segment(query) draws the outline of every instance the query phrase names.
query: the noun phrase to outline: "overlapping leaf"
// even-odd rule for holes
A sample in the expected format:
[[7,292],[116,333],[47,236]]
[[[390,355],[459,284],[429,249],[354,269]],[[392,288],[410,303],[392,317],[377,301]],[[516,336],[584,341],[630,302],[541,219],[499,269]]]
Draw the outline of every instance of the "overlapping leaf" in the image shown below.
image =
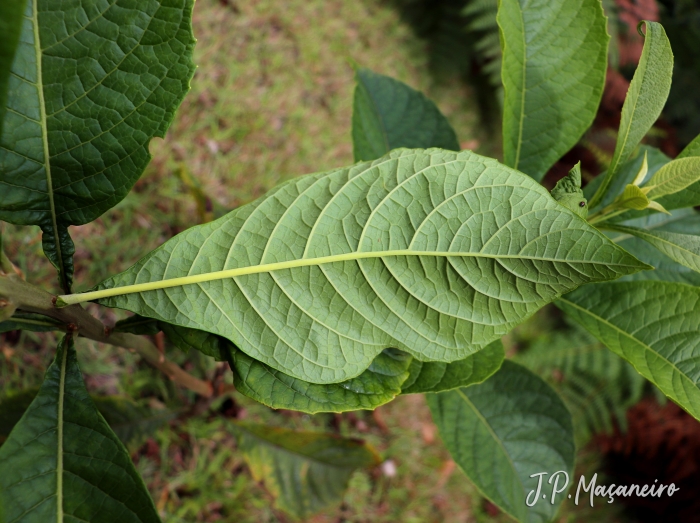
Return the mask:
[[437,392],[445,391],[480,383],[488,378],[499,369],[505,358],[505,354],[502,342],[497,340],[478,352],[462,360],[450,363],[436,362],[423,362],[413,359],[409,368],[410,375],[402,385],[402,394]]
[[639,373],[651,381],[664,393],[696,418],[700,419],[700,288],[677,283],[655,281],[619,282],[603,285],[588,285],[560,299],[555,304],[579,323],[611,350],[631,363]]
[[91,221],[125,197],[149,161],[148,144],[153,136],[163,136],[189,85],[194,69],[191,58],[194,41],[190,26],[192,0],[149,0],[135,3],[127,0],[100,3],[85,1],[68,4],[46,0],[28,0],[20,38],[9,82],[7,105],[0,142],[0,219],[13,223],[40,225],[44,233],[44,251],[58,269],[63,289],[68,288],[72,277],[72,255],[74,248],[66,227]]
[[18,44],[20,33],[22,17],[26,0],[5,0],[0,5],[0,46],[0,136],[2,136],[3,123],[6,110],[8,83],[16,49]]
[[354,470],[378,465],[379,459],[374,450],[363,442],[321,433],[295,431],[261,425],[237,423],[232,425],[237,437],[238,445],[255,479],[264,482],[267,489],[275,496],[277,505],[283,510],[299,518],[305,518],[320,510],[340,501]]
[[497,18],[500,29],[503,55],[502,76],[505,91],[503,121],[504,163],[540,180],[551,166],[576,143],[593,121],[604,87],[609,37],[606,30],[606,20],[599,0],[539,0],[526,2],[521,0],[501,0]]
[[355,378],[336,384],[317,384],[306,382],[283,373],[255,360],[229,344],[229,350],[225,352],[234,375],[234,383],[237,391],[274,409],[287,409],[309,413],[328,412],[341,412],[364,409],[370,410],[390,401],[402,392],[402,385],[409,376],[409,369],[412,359],[408,354],[394,349],[386,349],[376,357],[365,371]]
[[7,521],[22,523],[42,522],[109,521],[156,523],[160,521],[153,503],[125,448],[96,409],[85,388],[77,361],[72,339],[67,337],[60,343],[56,358],[48,370],[43,384],[38,394],[0,449],[0,503]]
[[[584,283],[611,279],[647,268],[570,211],[557,204],[544,188],[523,174],[468,151],[459,153],[437,150],[398,150],[375,162],[303,177],[281,186],[264,197],[216,221],[187,230],[146,256],[129,270],[98,285],[98,293],[62,297],[61,301],[99,299],[103,304],[129,310],[173,324],[205,330],[226,337],[249,356],[291,376],[314,383],[337,383],[359,375],[384,348],[399,348],[424,361],[458,361],[486,346],[556,297]],[[117,287],[142,283],[146,286],[127,289]]]
[[[623,277],[622,280],[657,280],[684,283],[700,286],[700,273],[675,261],[643,239],[626,233],[617,232],[609,234],[610,238],[642,261],[654,267],[654,271],[644,271]],[[700,212],[690,209],[680,209],[671,211],[671,215],[657,213],[622,222],[621,225],[644,229],[648,234],[659,233],[669,233],[700,236]]]
[[552,520],[563,498],[542,500],[533,504],[530,492],[537,490],[538,478],[530,475],[545,472],[549,474],[565,470],[571,479],[574,462],[574,439],[571,416],[560,398],[542,379],[516,363],[505,361],[499,371],[483,383],[442,393],[427,395],[428,403],[443,440],[453,458],[486,497],[507,513],[523,523],[544,523]]
[[367,69],[359,68],[356,73],[357,84],[355,89],[352,124],[352,132],[355,161],[374,160],[397,148],[425,148],[436,147],[458,151],[460,147],[455,133],[449,123],[432,101],[419,92],[396,80],[373,72]]

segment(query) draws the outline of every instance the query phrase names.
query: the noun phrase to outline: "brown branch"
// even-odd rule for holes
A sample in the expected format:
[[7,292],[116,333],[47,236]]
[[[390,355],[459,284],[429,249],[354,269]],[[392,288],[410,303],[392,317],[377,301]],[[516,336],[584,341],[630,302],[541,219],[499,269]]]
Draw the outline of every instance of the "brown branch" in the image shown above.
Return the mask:
[[81,336],[97,341],[114,345],[131,350],[138,354],[150,364],[160,370],[172,380],[204,397],[211,397],[213,393],[213,386],[208,382],[194,377],[172,362],[168,361],[147,338],[127,333],[111,333],[106,330],[103,324],[79,305],[73,305],[58,309],[54,305],[55,297],[46,291],[23,280],[15,274],[0,275],[0,297],[6,297],[21,310],[41,314],[55,319],[66,325],[74,325]]

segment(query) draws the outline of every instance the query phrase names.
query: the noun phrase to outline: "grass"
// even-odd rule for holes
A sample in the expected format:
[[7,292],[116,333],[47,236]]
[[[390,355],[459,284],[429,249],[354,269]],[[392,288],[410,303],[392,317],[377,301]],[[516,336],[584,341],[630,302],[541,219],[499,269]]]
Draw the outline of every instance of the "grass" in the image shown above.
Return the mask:
[[[194,15],[197,69],[191,89],[166,137],[151,142],[152,162],[127,198],[94,222],[69,229],[76,244],[75,292],[79,292],[124,269],[175,234],[218,213],[249,202],[282,181],[301,174],[353,164],[350,134],[354,63],[394,77],[428,94],[448,117],[464,147],[495,155],[495,146],[481,130],[469,91],[461,82],[434,84],[427,72],[427,50],[400,21],[396,12],[381,0],[290,0],[286,2],[197,0]],[[230,416],[288,428],[328,431],[365,439],[379,451],[386,464],[381,468],[354,473],[342,505],[310,519],[311,523],[332,522],[412,523],[508,521],[504,515],[490,516],[493,511],[453,463],[439,439],[422,396],[403,396],[376,411],[314,416],[272,410],[235,393],[208,403],[177,387],[129,352],[81,339],[78,354],[88,388],[92,394],[122,394],[163,404],[180,413],[179,417],[130,450],[165,522],[290,522],[292,518],[276,510],[266,489],[252,480],[227,425]],[[54,354],[57,340],[53,333],[25,333],[0,337],[0,388],[5,392],[39,385]],[[7,253],[33,283],[58,291],[55,272],[43,256],[39,228],[4,225],[3,237]],[[167,356],[194,374],[210,377],[225,370],[230,384],[230,371],[197,353],[186,355],[174,349]],[[508,337],[510,346],[538,337],[549,318],[541,314]],[[88,304],[89,311],[111,326],[125,313]],[[199,188],[206,197],[198,199],[191,187]]]

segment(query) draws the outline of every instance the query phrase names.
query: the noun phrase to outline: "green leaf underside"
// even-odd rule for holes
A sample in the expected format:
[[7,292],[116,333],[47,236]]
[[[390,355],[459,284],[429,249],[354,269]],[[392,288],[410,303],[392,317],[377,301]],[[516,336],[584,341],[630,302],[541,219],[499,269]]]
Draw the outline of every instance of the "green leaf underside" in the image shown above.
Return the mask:
[[237,423],[232,425],[237,436],[239,448],[248,465],[255,480],[264,482],[266,487],[273,495],[279,508],[299,518],[304,518],[340,501],[354,470],[378,465],[379,460],[375,452],[362,442],[321,433],[295,431],[263,425]]
[[526,505],[527,493],[537,489],[538,478],[529,476],[541,472],[553,473],[562,469],[572,476],[575,450],[571,417],[563,402],[549,385],[530,371],[511,361],[505,361],[499,371],[483,383],[443,393],[427,395],[427,400],[443,441],[455,461],[484,495],[500,508],[521,522],[544,523],[552,520],[560,503],[553,505],[547,500],[541,500],[532,507]]
[[7,105],[0,145],[0,219],[13,223],[38,225],[42,227],[44,251],[58,269],[63,288],[68,288],[72,277],[72,256],[74,248],[66,227],[90,222],[123,199],[140,175],[150,159],[148,144],[152,137],[164,135],[178,105],[187,91],[194,68],[191,57],[194,41],[190,26],[192,0],[148,0],[136,3],[126,0],[99,3],[85,0],[68,5],[50,0],[28,0],[19,44],[10,76]]
[[576,143],[592,122],[602,95],[606,73],[608,35],[606,29],[606,20],[599,0],[561,0],[554,2],[543,0],[527,2],[519,0],[500,0],[497,19],[500,29],[503,54],[502,77],[505,91],[503,121],[504,163],[540,180],[551,166]]
[[[150,434],[163,424],[174,417],[174,413],[165,409],[155,410],[139,404],[127,397],[115,396],[91,396],[96,408],[105,419],[118,438],[126,445],[138,441],[144,436]],[[31,388],[0,398],[0,442],[9,435],[11,431],[35,398],[39,390],[38,388]]]
[[605,229],[630,234],[636,236],[646,241],[655,247],[664,254],[676,262],[690,269],[700,273],[700,236],[696,236],[662,231],[647,230],[619,225],[608,224]]
[[22,24],[21,22],[24,9],[25,0],[4,0],[0,5],[0,35],[3,35],[0,39],[0,136],[2,135],[2,131],[7,99],[8,84],[11,68],[19,39]]
[[356,86],[354,96],[352,124],[352,133],[355,161],[374,160],[397,148],[422,148],[437,147],[445,149],[459,151],[460,146],[455,133],[449,123],[432,101],[419,92],[399,81],[373,72],[367,69],[361,68],[356,71]]
[[[584,283],[611,279],[647,268],[577,216],[555,202],[544,188],[523,174],[468,151],[458,153],[434,150],[396,150],[383,159],[325,173],[304,176],[282,185],[264,197],[213,222],[187,230],[146,256],[130,269],[98,285],[96,295],[88,293],[62,298],[85,300],[115,294],[98,302],[178,325],[205,330],[226,337],[249,356],[291,376],[314,383],[337,383],[359,375],[383,349],[391,347],[406,351],[421,361],[456,361],[478,351],[560,295]],[[124,294],[123,286],[142,283],[153,290]]]
[[35,332],[46,332],[59,330],[66,331],[65,325],[46,316],[32,313],[17,312],[7,320],[0,322],[0,333],[16,330],[27,330]]
[[[670,258],[646,241],[626,233],[616,233],[609,233],[610,238],[643,262],[655,267],[654,271],[644,271],[623,277],[621,280],[633,281],[648,280],[656,280],[683,283],[700,286],[700,273],[678,263]],[[700,236],[700,212],[690,209],[678,209],[671,212],[671,216],[658,213],[623,222],[619,225],[641,228],[650,233],[656,231]],[[606,223],[606,227],[610,224]]]
[[651,381],[666,395],[696,418],[700,418],[700,289],[683,284],[657,281],[623,282],[602,285],[588,285],[558,300],[555,304],[590,332],[611,350],[631,363],[639,373]]
[[48,369],[45,379],[37,396],[0,449],[0,497],[7,522],[89,521],[93,523],[118,521],[129,522],[159,522],[155,507],[125,448],[96,409],[85,388],[77,361],[71,338],[64,338],[58,349],[56,359]]
[[410,375],[402,385],[402,394],[425,393],[446,391],[483,382],[497,371],[501,366],[505,358],[505,352],[501,340],[496,340],[480,351],[464,359],[447,364],[440,362],[423,362],[413,359],[409,368]]
[[[667,209],[675,209],[700,206],[700,180],[686,187],[682,190],[675,193],[660,197],[657,201]],[[700,157],[700,135],[680,153],[677,159],[683,159]]]
[[659,23],[645,21],[646,33],[642,55],[630,86],[623,106],[616,146],[611,164],[598,190],[589,203],[592,209],[607,192],[611,182],[660,115],[669,93],[673,68],[673,54],[667,37],[663,28]]
[[229,349],[226,353],[234,376],[234,384],[237,391],[263,404],[276,409],[288,409],[312,414],[320,412],[343,412],[355,410],[371,410],[394,399],[402,390],[401,385],[409,376],[408,369],[412,359],[409,355],[395,349],[386,349],[374,359],[368,369],[355,378],[336,384],[312,384],[287,375],[253,359],[229,344]]
[[676,193],[682,191],[696,182],[700,181],[700,157],[694,156],[677,159],[670,162],[664,166],[656,173],[652,176],[647,185],[652,187],[648,194],[649,198],[654,199],[658,199],[663,196]]

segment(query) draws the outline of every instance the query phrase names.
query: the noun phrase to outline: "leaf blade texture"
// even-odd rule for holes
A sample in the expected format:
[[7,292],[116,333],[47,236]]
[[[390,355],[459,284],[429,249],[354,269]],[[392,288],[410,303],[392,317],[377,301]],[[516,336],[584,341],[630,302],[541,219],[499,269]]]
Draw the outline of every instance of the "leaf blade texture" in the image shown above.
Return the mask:
[[453,458],[484,495],[500,508],[520,522],[535,523],[551,521],[560,505],[540,502],[529,508],[526,503],[528,494],[537,488],[537,477],[531,478],[531,474],[564,470],[572,478],[575,446],[571,416],[560,398],[548,384],[527,369],[510,361],[505,361],[499,371],[482,384],[426,396],[441,437]]
[[237,436],[238,446],[256,481],[264,481],[267,488],[274,496],[278,507],[299,518],[305,518],[330,505],[340,502],[353,470],[374,466],[380,463],[377,454],[371,447],[359,441],[321,433],[295,431],[261,425],[234,423],[233,429]]
[[437,147],[450,150],[459,151],[460,146],[455,133],[450,124],[434,103],[422,94],[399,81],[364,68],[358,68],[356,72],[356,86],[354,94],[352,125],[353,148],[355,161],[374,160],[397,148],[424,148]]
[[[108,522],[117,521],[155,523],[160,521],[153,503],[125,448],[96,409],[85,388],[77,361],[71,337],[67,337],[60,343],[55,362],[50,366],[37,396],[0,449],[0,493],[4,514],[8,521],[26,522],[43,521],[81,521]],[[97,459],[102,464],[99,468],[94,465]]]
[[600,186],[590,201],[591,209],[602,199],[607,192],[611,182],[660,115],[670,90],[673,67],[673,55],[669,41],[661,24],[656,22],[644,21],[646,32],[642,54],[624,102],[618,136],[612,162]]
[[588,285],[558,300],[556,305],[614,352],[631,363],[640,374],[652,382],[666,395],[677,403],[696,419],[700,419],[700,374],[698,364],[700,349],[700,289],[685,284],[654,281],[620,282],[603,285]]
[[603,92],[607,60],[607,45],[609,38],[606,28],[606,19],[599,0],[567,0],[526,2],[519,0],[501,0],[497,17],[501,35],[502,61],[501,72],[504,88],[503,135],[504,163],[540,180],[551,166],[576,143],[592,122]]
[[402,385],[401,394],[440,392],[468,386],[482,382],[498,371],[505,358],[505,352],[501,340],[497,340],[469,357],[451,363],[435,362],[423,362],[413,359],[409,368],[410,375]]
[[191,56],[194,43],[190,25],[192,0],[151,0],[134,4],[126,0],[99,4],[86,0],[69,5],[43,0],[29,0],[26,4],[19,45],[13,62],[0,147],[0,219],[16,224],[38,225],[42,228],[44,251],[58,271],[62,287],[68,290],[72,277],[72,256],[74,249],[67,227],[92,221],[124,198],[150,160],[148,145],[151,138],[164,135],[177,107],[189,88],[189,81],[194,71]]
[[[98,285],[97,290],[109,290],[116,296],[99,299],[101,304],[122,308],[172,324],[205,330],[225,337],[251,357],[296,378],[314,383],[337,383],[359,375],[384,348],[398,348],[423,361],[457,361],[481,349],[559,295],[586,282],[611,279],[647,268],[573,213],[556,203],[544,188],[525,175],[469,151],[455,152],[432,150],[398,150],[374,162],[302,177],[279,187],[266,196],[211,223],[187,230],[154,251],[128,270]],[[211,280],[123,295],[122,286],[144,283],[149,287],[168,285],[167,279],[189,276]],[[216,271],[233,270],[240,276],[222,278]],[[291,268],[269,271],[264,266],[274,263]]]

